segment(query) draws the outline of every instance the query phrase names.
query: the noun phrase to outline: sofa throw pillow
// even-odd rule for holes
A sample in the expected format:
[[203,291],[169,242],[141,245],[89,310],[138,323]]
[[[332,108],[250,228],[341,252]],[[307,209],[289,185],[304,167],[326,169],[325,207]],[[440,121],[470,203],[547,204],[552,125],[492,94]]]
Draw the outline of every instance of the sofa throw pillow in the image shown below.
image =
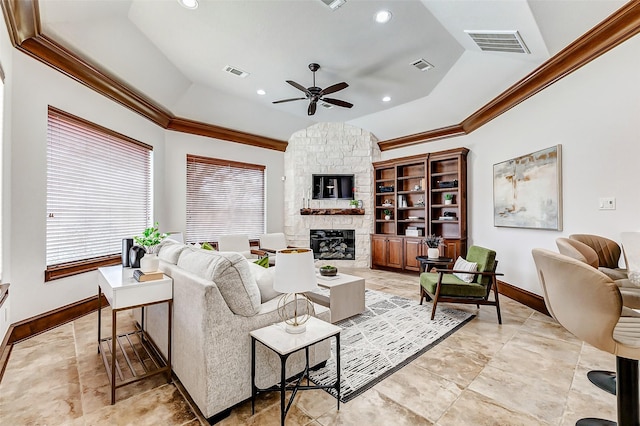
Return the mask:
[[[469,262],[462,258],[463,257],[458,257],[454,265],[453,269],[459,271],[477,272],[477,263],[473,262]],[[470,283],[474,280],[475,274],[461,273],[457,272],[453,274],[460,279],[465,282]]]
[[218,288],[222,296],[232,312],[237,315],[250,316],[256,315],[261,304],[260,291],[254,278],[249,269],[249,261],[238,253],[188,249],[182,252],[178,261],[178,266],[203,278],[213,281]]
[[267,256],[265,256],[261,258],[253,262],[253,263],[258,265],[264,268],[269,268],[269,257]]
[[180,254],[187,246],[174,240],[169,239],[165,239],[160,245],[157,252],[160,259],[164,261],[175,265],[178,261]]
[[261,302],[264,303],[282,294],[274,290],[273,286],[276,268],[264,268],[260,266],[255,262],[249,262],[249,268],[255,279],[260,291],[261,298]]

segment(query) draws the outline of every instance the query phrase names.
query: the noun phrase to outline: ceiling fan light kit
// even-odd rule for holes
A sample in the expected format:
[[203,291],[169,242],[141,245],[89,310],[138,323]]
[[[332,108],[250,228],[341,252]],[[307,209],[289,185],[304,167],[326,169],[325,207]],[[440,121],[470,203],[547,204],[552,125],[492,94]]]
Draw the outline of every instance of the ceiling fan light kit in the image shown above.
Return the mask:
[[274,104],[283,103],[292,101],[309,99],[309,104],[307,112],[310,117],[315,114],[317,107],[317,102],[321,100],[321,102],[346,108],[350,108],[354,105],[342,100],[324,97],[324,96],[344,89],[348,87],[347,83],[343,82],[332,85],[324,89],[316,86],[315,77],[315,73],[320,69],[320,65],[316,63],[312,63],[308,66],[313,74],[313,84],[311,87],[307,88],[291,80],[286,80],[286,82],[301,91],[305,93],[305,97],[284,99],[271,102]]

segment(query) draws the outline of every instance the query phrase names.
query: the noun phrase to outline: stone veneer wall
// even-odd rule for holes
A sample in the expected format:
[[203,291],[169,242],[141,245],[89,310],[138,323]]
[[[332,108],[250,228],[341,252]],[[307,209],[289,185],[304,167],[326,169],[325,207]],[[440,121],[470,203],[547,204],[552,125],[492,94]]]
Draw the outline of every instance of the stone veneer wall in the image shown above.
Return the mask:
[[[377,140],[370,132],[342,123],[320,123],[297,132],[290,138],[284,158],[285,181],[284,186],[284,232],[290,245],[305,247],[310,247],[309,229],[354,229],[356,236],[356,261],[339,260],[322,261],[323,264],[331,263],[337,266],[370,267],[370,235],[373,231],[374,209],[372,192],[373,184],[373,173],[372,162],[379,161],[381,156]],[[356,191],[355,198],[363,201],[364,215],[313,215],[301,216],[300,211],[309,195],[312,185],[312,174],[354,174]],[[311,200],[310,208],[349,208],[349,200]]]

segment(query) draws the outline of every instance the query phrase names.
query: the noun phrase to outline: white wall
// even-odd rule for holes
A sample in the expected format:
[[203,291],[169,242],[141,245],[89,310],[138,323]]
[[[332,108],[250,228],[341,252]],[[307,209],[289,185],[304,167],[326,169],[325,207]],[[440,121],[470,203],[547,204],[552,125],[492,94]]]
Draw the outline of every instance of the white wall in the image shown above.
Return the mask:
[[10,125],[12,129],[10,139],[10,193],[4,195],[4,199],[9,205],[11,236],[5,250],[9,264],[2,279],[11,283],[11,322],[15,322],[97,294],[97,271],[44,283],[46,243],[46,154],[47,106],[51,105],[88,120],[154,146],[154,204],[155,218],[163,224],[163,192],[156,189],[161,188],[164,170],[164,130],[149,121],[12,48],[12,70],[6,82],[12,93]]
[[[5,80],[3,102],[2,147],[0,170],[2,187],[0,192],[1,226],[0,258],[2,273],[0,282],[7,284],[10,254],[9,245],[11,233],[11,223],[10,204],[7,197],[11,192],[10,186],[11,160],[11,142],[12,93],[11,86],[5,83],[11,80],[13,75],[12,64],[12,55],[13,47],[10,41],[5,21],[1,19],[0,28],[0,63],[5,74]],[[13,298],[11,289],[9,295],[0,309],[0,340],[4,338],[10,324],[10,306]]]
[[176,132],[166,131],[165,196],[167,202],[166,209],[166,230],[185,232],[186,228],[186,155],[189,154],[267,166],[265,171],[266,179],[266,232],[282,232],[284,221],[283,217],[284,207],[283,189],[284,183],[281,178],[284,174],[284,152],[277,151]]
[[[505,273],[504,281],[537,294],[541,293],[531,254],[531,248],[538,247],[556,250],[555,238],[575,233],[590,233],[606,236],[619,242],[621,231],[640,231],[640,189],[640,86],[636,72],[640,67],[640,36],[628,41],[487,124],[469,135],[401,149],[383,152],[383,159],[394,158],[466,145],[470,149],[468,170],[469,200],[469,231],[470,243],[493,248],[498,252],[499,271]],[[562,144],[563,167],[563,231],[499,228],[493,226],[492,185],[492,164],[557,144]],[[613,211],[599,211],[598,197],[616,197],[617,209]]]
[[[154,219],[160,222],[162,231],[184,230],[186,225],[186,164],[185,157],[187,153],[265,165],[267,180],[267,232],[283,231],[283,153],[249,146],[167,131],[127,109],[18,51],[11,46],[6,38],[0,45],[0,56],[7,75],[6,88],[7,93],[4,160],[5,203],[3,207],[3,282],[10,282],[11,311],[9,323],[14,323],[94,295],[97,291],[97,271],[44,283],[46,244],[46,150],[47,106],[53,106],[153,146]],[[6,332],[0,329],[0,337]],[[7,34],[1,27],[0,33]]]

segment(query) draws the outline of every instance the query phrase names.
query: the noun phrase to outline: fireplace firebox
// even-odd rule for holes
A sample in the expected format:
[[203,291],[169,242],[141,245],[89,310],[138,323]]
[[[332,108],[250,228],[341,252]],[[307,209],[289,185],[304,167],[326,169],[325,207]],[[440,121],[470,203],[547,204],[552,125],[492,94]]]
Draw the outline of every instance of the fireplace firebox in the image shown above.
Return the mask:
[[355,260],[355,230],[345,230],[326,229],[322,230],[310,230],[310,245],[313,251],[315,259]]

